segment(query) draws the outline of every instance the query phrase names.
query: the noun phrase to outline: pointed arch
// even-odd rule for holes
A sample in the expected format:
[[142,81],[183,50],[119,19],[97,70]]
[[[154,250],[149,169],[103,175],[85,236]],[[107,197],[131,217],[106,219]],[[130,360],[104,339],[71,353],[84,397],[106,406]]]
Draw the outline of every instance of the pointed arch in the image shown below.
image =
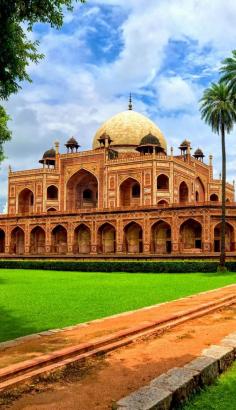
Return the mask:
[[47,209],[47,212],[53,212],[57,211],[57,209],[53,207],[51,207]]
[[218,202],[219,200],[219,198],[217,194],[214,193],[210,195],[210,201],[214,202]]
[[128,223],[124,228],[124,247],[126,252],[129,253],[142,253],[143,251],[143,231],[141,225],[140,225],[136,222],[131,221],[133,222]]
[[11,231],[10,244],[10,253],[19,255],[25,253],[25,234],[23,229],[18,226]]
[[119,189],[120,191],[120,206],[135,206],[140,205],[141,189],[140,183],[135,179],[131,177],[129,177],[122,182]]
[[182,203],[188,202],[189,198],[189,192],[188,187],[185,181],[183,181],[180,183],[179,190],[179,202]]
[[202,249],[202,225],[197,221],[195,219],[189,218],[182,223],[180,227],[180,242],[182,251],[194,252],[199,251]]
[[164,174],[160,174],[159,176],[158,174],[157,181],[157,190],[162,190],[166,191],[169,190],[169,178],[168,176]]
[[52,231],[52,252],[58,254],[66,254],[67,252],[67,231],[65,227],[59,224],[54,227]]
[[197,177],[195,180],[195,198],[196,202],[204,202],[205,200],[205,188],[203,183],[200,177]]
[[34,204],[34,195],[32,191],[30,189],[26,188],[19,193],[18,198],[18,213],[22,213],[24,214],[33,212]]
[[83,168],[79,170],[69,178],[66,188],[66,210],[72,210],[86,208],[96,208],[98,203],[98,181],[95,175],[89,171],[88,171]]
[[57,186],[53,185],[51,185],[47,187],[47,200],[51,201],[52,200],[58,200],[58,190]]
[[170,224],[163,220],[161,220],[154,223],[151,228],[151,236],[152,244],[151,242],[152,252],[154,253],[163,254],[167,253],[171,253],[171,247],[172,249],[171,240],[171,234],[172,236],[171,228]]
[[30,253],[33,254],[44,254],[45,252],[45,246],[46,236],[45,231],[42,227],[38,226],[37,226],[33,228],[30,233]]
[[82,223],[75,228],[74,233],[74,239],[73,252],[76,254],[89,254],[91,251],[91,230],[86,224]]
[[159,201],[158,202],[159,207],[160,206],[164,206],[165,207],[169,205],[168,201],[166,200],[161,200]]
[[0,253],[5,253],[5,231],[2,229],[0,229]]
[[[235,250],[235,232],[234,228],[230,223],[226,222],[225,231],[225,248],[226,252],[231,252]],[[220,222],[215,225],[214,230],[214,252],[220,252],[221,246],[221,226],[222,226],[221,222]]]
[[99,227],[98,232],[98,252],[101,253],[115,253],[116,251],[116,231],[115,227],[111,224],[107,222],[105,223]]

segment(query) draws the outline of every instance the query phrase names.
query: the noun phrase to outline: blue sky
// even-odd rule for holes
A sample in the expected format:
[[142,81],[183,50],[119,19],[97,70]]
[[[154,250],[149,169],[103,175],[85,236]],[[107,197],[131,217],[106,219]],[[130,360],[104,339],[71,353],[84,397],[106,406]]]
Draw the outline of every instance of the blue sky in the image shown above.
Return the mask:
[[[1,166],[0,175],[1,186],[0,199],[0,210],[4,209],[6,203],[7,187],[7,171],[10,164],[14,170],[38,168],[38,162],[44,151],[52,146],[55,140],[60,140],[60,151],[64,152],[64,143],[72,135],[78,139],[82,149],[90,148],[94,133],[101,123],[114,114],[127,109],[129,91],[133,93],[134,109],[153,119],[165,135],[169,149],[173,144],[176,155],[179,143],[185,138],[191,139],[193,150],[200,146],[204,151],[207,163],[209,153],[214,155],[215,176],[218,177],[220,170],[220,139],[201,121],[197,103],[205,87],[218,78],[218,69],[223,58],[229,55],[236,45],[236,0],[148,0],[87,0],[87,4],[83,5],[76,3],[73,13],[66,13],[64,26],[60,31],[54,30],[47,25],[36,24],[31,37],[40,41],[40,50],[46,57],[37,65],[30,64],[29,72],[33,80],[33,84],[22,84],[22,90],[8,101],[6,107],[12,118],[10,126],[13,131],[13,140],[6,145],[7,158]],[[228,137],[228,180],[232,181],[236,176],[236,131]]]

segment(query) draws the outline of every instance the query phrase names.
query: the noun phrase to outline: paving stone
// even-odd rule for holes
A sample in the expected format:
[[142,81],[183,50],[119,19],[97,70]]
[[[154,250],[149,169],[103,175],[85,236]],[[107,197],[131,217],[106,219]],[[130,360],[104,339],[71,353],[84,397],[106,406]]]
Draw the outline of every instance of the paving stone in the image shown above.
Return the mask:
[[183,368],[173,368],[166,373],[158,377],[149,384],[154,387],[161,388],[165,390],[169,390],[173,393],[172,402],[172,406],[176,406],[183,403],[187,400],[189,396],[198,390],[199,380],[199,373],[195,370]]
[[54,333],[50,330],[46,331],[44,331],[39,333],[40,336],[48,336],[53,334]]
[[219,367],[219,371],[222,372],[226,370],[232,363],[234,360],[234,349],[231,347],[215,345],[213,345],[208,348],[203,350],[202,352],[202,356],[212,357],[213,358],[217,360],[218,360]]
[[10,340],[12,341],[1,342],[0,345],[0,350],[3,350],[9,347],[17,346],[16,345],[16,344],[15,340]]
[[218,377],[219,373],[219,368],[218,361],[211,357],[204,356],[200,356],[184,366],[184,368],[194,370],[199,373],[200,379],[199,381],[200,387],[203,387],[210,384]]
[[128,396],[122,399],[116,403],[117,409],[122,410],[169,410],[171,405],[172,395],[170,391],[158,388],[149,385],[140,389]]

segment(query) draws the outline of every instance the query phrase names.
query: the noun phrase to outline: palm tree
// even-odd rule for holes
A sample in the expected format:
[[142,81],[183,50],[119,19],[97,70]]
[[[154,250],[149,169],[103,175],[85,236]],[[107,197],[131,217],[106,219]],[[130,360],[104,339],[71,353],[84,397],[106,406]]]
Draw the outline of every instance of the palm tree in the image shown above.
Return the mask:
[[218,133],[221,137],[222,159],[222,207],[221,222],[222,220],[221,229],[221,249],[219,270],[225,270],[225,195],[226,173],[226,159],[225,138],[225,134],[230,132],[233,128],[234,124],[236,121],[236,112],[235,97],[232,89],[222,81],[218,83],[212,83],[210,87],[204,91],[203,96],[200,101],[201,105],[200,107],[201,117],[207,124],[211,126],[213,132]]
[[234,93],[236,93],[236,50],[233,50],[232,53],[232,57],[227,58],[222,62],[223,66],[221,67],[220,71],[222,74],[221,81],[226,83],[229,87],[229,88],[233,90]]

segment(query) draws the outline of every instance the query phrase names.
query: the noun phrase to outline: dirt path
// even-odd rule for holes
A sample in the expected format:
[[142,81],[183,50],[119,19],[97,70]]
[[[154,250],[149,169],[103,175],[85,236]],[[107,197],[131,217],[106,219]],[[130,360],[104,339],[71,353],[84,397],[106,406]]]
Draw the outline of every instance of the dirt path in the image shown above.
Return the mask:
[[[162,373],[175,366],[180,366],[188,362],[200,353],[202,349],[212,344],[218,343],[224,336],[236,330],[236,306],[223,310],[183,324],[159,336],[140,341],[111,353],[99,359],[92,359],[77,371],[68,374],[64,381],[38,386],[41,392],[24,395],[8,407],[2,405],[3,409],[8,408],[15,410],[27,410],[31,409],[38,410],[90,410],[94,409],[99,410],[112,409],[112,405],[122,397],[137,389]],[[75,330],[71,331],[71,340],[76,341],[96,337],[98,331],[100,336],[108,331],[107,325],[111,327],[111,331],[130,326],[145,320],[163,315],[195,306],[199,303],[208,302],[235,292],[236,286],[232,286],[220,290],[203,294],[158,306],[153,308],[140,311],[128,315],[93,323],[86,327]],[[27,353],[27,343],[17,347],[22,355]],[[5,351],[5,359],[10,356]]]
[[137,311],[128,312],[114,316],[78,325],[69,330],[62,331],[58,333],[53,333],[49,335],[45,335],[36,339],[26,341],[21,343],[16,346],[10,347],[0,351],[0,369],[9,365],[33,358],[65,347],[74,346],[84,342],[94,341],[102,337],[113,333],[117,331],[127,329],[131,327],[145,322],[163,318],[170,314],[193,308],[203,303],[211,302],[232,294],[236,294],[236,285],[231,285],[222,288],[207,292],[202,293],[174,301],[136,310]]

